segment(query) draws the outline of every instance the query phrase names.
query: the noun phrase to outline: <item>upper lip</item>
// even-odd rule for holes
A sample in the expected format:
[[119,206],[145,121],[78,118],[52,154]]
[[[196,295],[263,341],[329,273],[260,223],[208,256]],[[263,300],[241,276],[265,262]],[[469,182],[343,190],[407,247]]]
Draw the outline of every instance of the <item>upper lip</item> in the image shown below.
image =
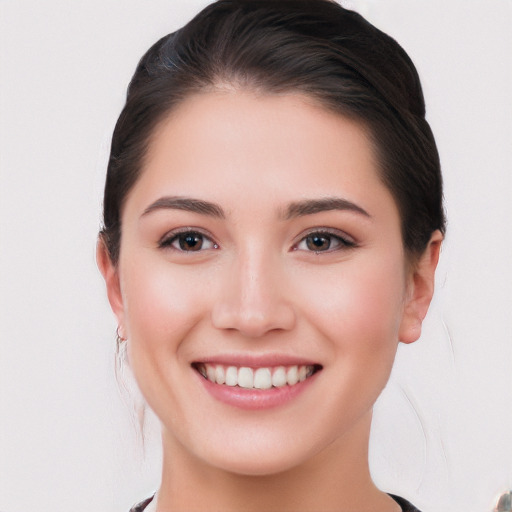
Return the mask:
[[307,366],[312,365],[316,365],[320,366],[318,362],[311,359],[299,357],[293,355],[281,354],[263,354],[259,355],[255,354],[234,354],[220,354],[202,357],[193,361],[193,364],[219,364],[227,366],[248,367],[257,368],[262,367],[266,367],[302,365]]

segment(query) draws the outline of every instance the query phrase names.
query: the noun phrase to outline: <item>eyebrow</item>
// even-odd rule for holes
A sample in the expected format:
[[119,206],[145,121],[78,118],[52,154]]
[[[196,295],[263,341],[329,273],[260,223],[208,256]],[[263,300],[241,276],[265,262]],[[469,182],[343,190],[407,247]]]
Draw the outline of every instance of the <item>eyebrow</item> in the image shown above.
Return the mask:
[[177,210],[182,210],[223,219],[225,216],[223,209],[218,205],[214,203],[202,200],[184,197],[166,196],[160,198],[155,201],[145,209],[142,215],[143,216],[155,211],[160,210],[172,209]]
[[325,197],[327,198],[315,199],[309,199],[291,203],[285,211],[284,218],[288,220],[294,218],[334,210],[351,211],[362,215],[366,217],[371,218],[370,214],[362,208],[354,203],[345,199],[337,197]]
[[[288,205],[283,216],[287,220],[295,218],[333,210],[350,211],[357,213],[369,218],[372,218],[363,208],[348,200],[336,197],[328,197],[319,199],[309,199],[293,202]],[[144,210],[142,216],[158,210],[174,209],[175,210],[182,210],[223,219],[226,217],[223,209],[218,205],[208,201],[185,197],[169,196],[159,198],[155,201]]]

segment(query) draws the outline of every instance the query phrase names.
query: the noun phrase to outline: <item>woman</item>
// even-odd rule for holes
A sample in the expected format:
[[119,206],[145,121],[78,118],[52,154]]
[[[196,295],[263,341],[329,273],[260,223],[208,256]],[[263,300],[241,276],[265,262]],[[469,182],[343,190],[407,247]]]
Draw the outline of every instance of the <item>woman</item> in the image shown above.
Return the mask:
[[444,231],[441,175],[435,142],[425,118],[423,95],[415,67],[399,45],[355,13],[327,0],[222,0],[207,7],[186,26],[156,43],[143,57],[130,84],[127,101],[114,131],[104,199],[104,225],[98,245],[98,261],[118,324],[118,334],[143,395],[161,422],[164,459],[159,495],[133,509],[163,512],[178,510],[290,510],[383,511],[416,510],[409,502],[375,488],[368,467],[368,443],[373,405],[389,377],[398,342],[411,343],[417,339],[433,293],[434,275]]

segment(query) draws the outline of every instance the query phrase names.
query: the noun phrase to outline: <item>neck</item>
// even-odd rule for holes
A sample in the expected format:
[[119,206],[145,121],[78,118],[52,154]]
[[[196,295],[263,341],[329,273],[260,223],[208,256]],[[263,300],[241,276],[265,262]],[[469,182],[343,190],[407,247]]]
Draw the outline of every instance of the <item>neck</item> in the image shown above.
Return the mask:
[[191,455],[167,432],[163,433],[164,454],[162,482],[158,495],[157,512],[200,510],[246,511],[277,510],[283,512],[300,511],[335,511],[339,512],[370,511],[394,512],[400,510],[396,503],[375,487],[371,479],[368,464],[368,445],[371,414],[362,419],[361,427],[334,442],[311,459],[300,465],[279,473],[260,476],[238,474],[211,466]]

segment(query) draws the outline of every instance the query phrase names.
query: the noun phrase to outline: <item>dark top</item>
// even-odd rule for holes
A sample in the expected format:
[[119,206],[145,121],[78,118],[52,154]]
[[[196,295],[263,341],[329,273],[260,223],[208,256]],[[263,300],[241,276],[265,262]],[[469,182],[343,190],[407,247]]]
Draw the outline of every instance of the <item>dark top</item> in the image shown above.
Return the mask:
[[[398,496],[389,494],[401,507],[403,512],[420,512],[419,510],[406,500]],[[152,497],[145,500],[132,508],[129,512],[143,512],[147,505],[152,501],[153,497]]]

